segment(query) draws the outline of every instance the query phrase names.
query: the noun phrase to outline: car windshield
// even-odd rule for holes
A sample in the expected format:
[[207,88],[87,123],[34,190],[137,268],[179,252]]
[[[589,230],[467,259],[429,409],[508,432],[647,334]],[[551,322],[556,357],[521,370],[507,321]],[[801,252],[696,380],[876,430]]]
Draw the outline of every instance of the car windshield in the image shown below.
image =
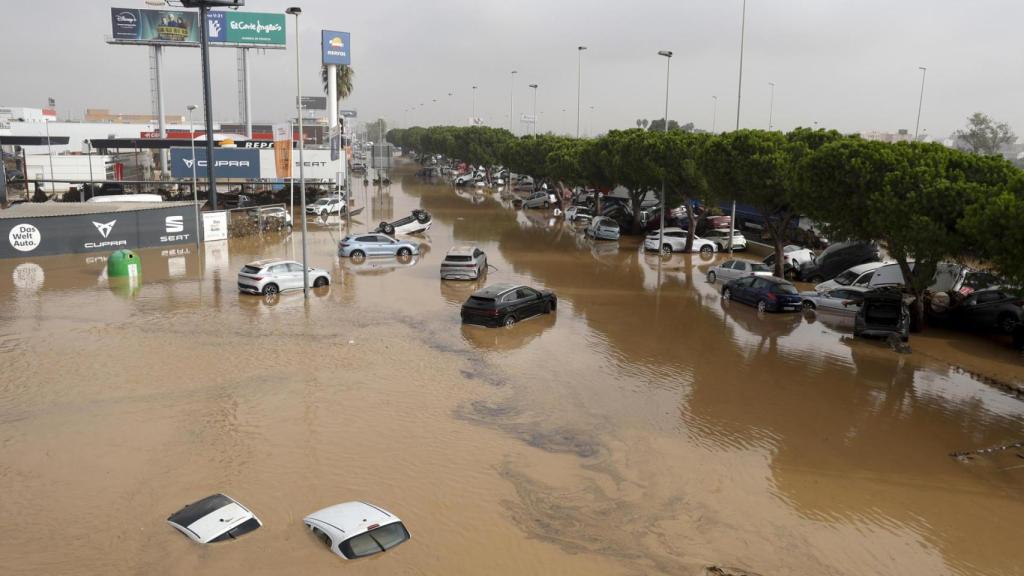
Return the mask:
[[839,285],[847,286],[851,284],[858,277],[857,273],[850,270],[846,270],[835,277],[834,280]]
[[766,266],[762,264],[753,263],[751,265],[753,272],[771,272],[771,269]]

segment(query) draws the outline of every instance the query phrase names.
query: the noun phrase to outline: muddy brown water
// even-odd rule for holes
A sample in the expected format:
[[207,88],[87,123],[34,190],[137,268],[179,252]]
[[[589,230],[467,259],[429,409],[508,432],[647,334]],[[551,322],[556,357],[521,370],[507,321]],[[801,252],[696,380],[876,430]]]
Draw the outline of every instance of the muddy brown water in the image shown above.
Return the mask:
[[[1019,535],[1024,515],[1024,461],[1014,449],[959,462],[947,453],[1024,440],[1023,404],[992,382],[1024,382],[1021,357],[989,340],[939,332],[912,338],[909,356],[850,336],[847,318],[760,315],[747,306],[723,303],[703,276],[716,259],[645,256],[629,238],[618,244],[588,242],[549,213],[516,211],[501,194],[465,192],[417,181],[407,166],[386,191],[355,192],[370,207],[352,231],[423,206],[435,216],[424,254],[409,263],[374,259],[360,265],[334,257],[338,225],[310,225],[310,261],[331,271],[335,283],[304,300],[299,293],[269,301],[236,293],[235,275],[244,262],[261,257],[300,257],[298,236],[267,235],[214,246],[141,251],[144,282],[138,291],[106,281],[102,259],[80,255],[0,262],[0,574],[323,574],[700,574],[712,564],[763,574],[1022,574]],[[364,561],[346,562],[330,554],[300,523],[305,513],[354,498],[379,504],[405,519],[414,539],[395,550]],[[474,289],[500,280],[552,288],[560,298],[557,312],[502,331],[459,326],[459,305]],[[221,490],[255,510],[266,526],[241,540],[206,547],[192,544],[163,522],[179,506]],[[495,268],[484,283],[441,283],[437,267],[449,246],[479,244]]]

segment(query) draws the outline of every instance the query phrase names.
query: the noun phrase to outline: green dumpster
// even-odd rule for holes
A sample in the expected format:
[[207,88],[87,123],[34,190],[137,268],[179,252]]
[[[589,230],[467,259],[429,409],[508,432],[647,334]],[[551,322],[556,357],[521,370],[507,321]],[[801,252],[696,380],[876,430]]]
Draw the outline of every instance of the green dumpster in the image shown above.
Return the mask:
[[107,268],[108,278],[125,278],[136,279],[141,277],[141,262],[137,254],[130,250],[122,249],[113,253],[109,258],[107,262]]

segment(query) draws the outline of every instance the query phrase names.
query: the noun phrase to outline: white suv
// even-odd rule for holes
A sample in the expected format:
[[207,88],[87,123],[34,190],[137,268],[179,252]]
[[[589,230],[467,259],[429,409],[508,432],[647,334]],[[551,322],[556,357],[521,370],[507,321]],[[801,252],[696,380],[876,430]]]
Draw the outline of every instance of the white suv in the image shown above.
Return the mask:
[[[729,248],[729,230],[716,230],[708,230],[704,235],[705,238],[715,243],[718,247],[719,251],[727,251]],[[747,241],[741,232],[737,230],[733,232],[733,250],[745,250],[747,247]]]
[[[241,292],[253,294],[274,295],[282,291],[303,288],[303,269],[301,264],[297,262],[278,259],[269,259],[249,263],[242,268],[238,275],[238,287]],[[308,272],[310,285],[316,288],[329,285],[331,281],[330,273],[325,270],[311,267]]]
[[475,280],[486,274],[487,266],[486,254],[479,248],[468,246],[450,248],[440,266],[440,275],[442,280]]

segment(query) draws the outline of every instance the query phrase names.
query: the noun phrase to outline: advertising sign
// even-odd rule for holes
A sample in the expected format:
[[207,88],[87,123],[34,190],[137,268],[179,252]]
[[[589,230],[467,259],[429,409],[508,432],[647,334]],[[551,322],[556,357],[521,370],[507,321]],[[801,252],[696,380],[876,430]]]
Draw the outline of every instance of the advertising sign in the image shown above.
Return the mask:
[[309,110],[327,110],[327,98],[323,96],[302,96],[299,100],[300,106],[302,109]]
[[[180,45],[197,46],[200,40],[198,13],[189,11],[155,10],[124,8],[111,8],[112,43],[130,43]],[[211,46],[235,46],[273,48],[286,48],[286,18],[284,14],[235,12],[231,11],[214,11],[208,13],[206,22]]]
[[[256,179],[260,177],[260,161],[258,149],[216,148],[214,152],[214,172],[216,178],[235,179]],[[173,178],[191,178],[193,174],[193,165],[192,148],[171,148],[171,173]],[[205,147],[195,149],[195,165],[196,175],[201,179],[206,177],[207,159]]]
[[195,242],[196,224],[193,204],[181,202],[165,208],[145,209],[131,211],[59,216],[12,218],[0,219],[0,231],[6,232],[6,242],[0,241],[0,258],[16,258],[73,253],[110,252],[123,248],[131,249],[164,246]]
[[345,32],[322,30],[322,64],[327,65],[351,65],[350,39],[350,34]]
[[346,118],[357,118],[357,110],[339,110],[339,116]]
[[155,43],[160,44],[197,44],[199,40],[198,17],[197,13],[188,11],[155,10],[111,8],[112,35],[114,40]]
[[281,123],[273,125],[274,137],[274,154],[275,174],[276,178],[291,178],[292,154],[292,128],[290,124]]
[[228,223],[227,212],[223,211],[215,212],[202,212],[203,226],[203,241],[208,242],[226,240],[228,236]]

